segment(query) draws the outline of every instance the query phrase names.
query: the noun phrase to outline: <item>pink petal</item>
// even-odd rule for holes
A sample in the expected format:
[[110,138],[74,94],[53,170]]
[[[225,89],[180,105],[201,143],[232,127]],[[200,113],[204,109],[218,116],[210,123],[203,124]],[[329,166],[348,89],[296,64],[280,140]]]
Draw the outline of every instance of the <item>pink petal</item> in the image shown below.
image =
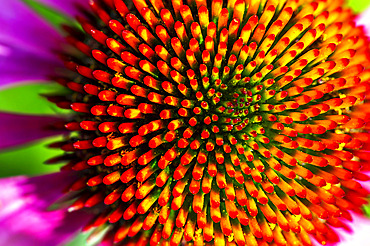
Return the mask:
[[[352,221],[350,222],[346,220],[342,220],[350,229],[350,231],[346,230],[342,228],[338,228],[330,227],[335,231],[339,237],[340,241],[337,243],[327,243],[326,246],[346,246],[369,245],[368,240],[369,242],[370,223],[370,219],[363,216],[355,213],[351,213]],[[314,239],[312,237],[312,246],[323,246]]]
[[0,87],[12,85],[13,83],[34,80],[48,80],[49,76],[54,74],[57,67],[61,67],[62,65],[57,56],[57,51],[61,50],[62,44],[65,42],[61,35],[50,25],[42,19],[20,0],[0,0],[0,4],[2,9],[0,17],[1,28],[0,33]]
[[44,246],[59,245],[67,241],[90,220],[90,215],[80,212],[74,212],[70,213],[65,210],[47,211],[48,207],[59,198],[62,196],[62,191],[68,183],[72,181],[74,177],[70,172],[63,172],[54,174],[30,178],[21,176],[17,177],[0,179],[0,240],[2,245],[17,246]]
[[369,235],[370,229],[370,220],[367,218],[362,217],[358,215],[353,214],[353,223],[351,223],[353,229],[353,233],[346,233],[342,231],[341,236],[341,243],[337,246],[344,246],[363,245],[368,245],[370,244],[369,239],[370,239]]
[[29,142],[34,140],[41,139],[46,137],[61,134],[65,131],[56,130],[49,127],[54,123],[59,122],[63,119],[57,117],[45,116],[34,116],[26,115],[12,114],[0,112],[0,149],[5,148],[11,147]]
[[364,26],[366,32],[368,37],[370,37],[370,8],[368,8],[360,14],[356,19],[357,26],[358,25],[360,25]]

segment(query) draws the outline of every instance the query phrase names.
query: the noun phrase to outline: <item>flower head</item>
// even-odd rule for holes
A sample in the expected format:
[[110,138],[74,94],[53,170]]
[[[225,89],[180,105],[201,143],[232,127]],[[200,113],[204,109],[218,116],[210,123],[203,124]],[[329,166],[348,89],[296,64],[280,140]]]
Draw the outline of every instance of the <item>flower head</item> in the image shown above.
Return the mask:
[[127,6],[122,0],[90,1],[91,12],[77,18],[83,30],[68,26],[64,28],[69,34],[66,40],[76,49],[60,55],[70,72],[58,76],[54,79],[70,91],[46,97],[58,106],[74,112],[63,126],[72,133],[66,140],[52,145],[65,151],[65,155],[51,159],[49,163],[68,161],[63,169],[77,172],[79,179],[67,188],[76,194],[69,211],[95,207],[96,217],[85,226],[85,230],[107,228],[103,242],[121,245],[169,243],[175,245],[185,242],[201,245],[208,243],[215,245],[312,245],[312,238],[322,244],[339,242],[335,227],[348,228],[345,220],[351,220],[351,211],[360,212],[368,192],[360,183],[368,180],[368,125],[370,112],[368,103],[370,60],[368,39],[361,27],[356,26],[353,13],[340,2],[327,1],[185,0],[133,0],[133,6]]

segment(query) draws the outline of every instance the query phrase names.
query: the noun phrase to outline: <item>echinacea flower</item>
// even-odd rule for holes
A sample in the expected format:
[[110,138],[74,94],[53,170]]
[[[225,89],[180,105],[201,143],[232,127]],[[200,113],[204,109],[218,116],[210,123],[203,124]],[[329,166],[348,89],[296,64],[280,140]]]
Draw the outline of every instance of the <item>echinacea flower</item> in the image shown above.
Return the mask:
[[[369,194],[365,184],[369,181],[370,139],[369,127],[370,111],[368,97],[370,93],[370,44],[363,27],[356,25],[356,15],[340,1],[278,0],[187,0],[133,0],[131,5],[121,0],[81,1],[40,1],[76,18],[82,28],[64,24],[65,40],[19,1],[6,2],[0,20],[7,28],[0,36],[0,53],[2,57],[1,86],[10,86],[17,82],[52,79],[67,89],[45,97],[59,107],[70,111],[69,115],[55,117],[2,114],[0,124],[2,132],[1,147],[7,147],[52,135],[64,134],[65,139],[50,146],[64,150],[64,155],[50,159],[48,163],[65,163],[61,173],[52,176],[43,188],[36,177],[27,182],[23,178],[5,179],[0,199],[5,212],[0,214],[0,238],[5,237],[9,245],[49,245],[62,243],[73,230],[82,226],[85,231],[93,230],[93,235],[100,238],[103,245],[273,245],[290,245],[337,244],[340,240],[339,231],[351,230],[348,223],[355,214],[360,214]],[[61,189],[67,193],[56,211],[45,211],[56,199],[61,198]],[[33,240],[14,241],[16,233],[34,236]],[[33,231],[46,230],[45,238]],[[36,220],[20,220],[28,214]],[[24,188],[30,182],[31,192]],[[86,223],[90,213],[93,217]]]

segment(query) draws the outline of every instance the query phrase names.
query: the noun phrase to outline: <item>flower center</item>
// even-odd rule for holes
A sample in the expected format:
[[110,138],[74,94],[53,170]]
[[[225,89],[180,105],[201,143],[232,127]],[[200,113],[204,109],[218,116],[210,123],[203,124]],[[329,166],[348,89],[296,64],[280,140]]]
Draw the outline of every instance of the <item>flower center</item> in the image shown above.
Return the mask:
[[79,172],[81,177],[69,188],[80,193],[70,210],[96,206],[99,214],[86,228],[110,226],[105,240],[123,244],[135,242],[152,245],[169,240],[173,246],[184,240],[202,246],[204,241],[220,246],[232,241],[239,245],[266,245],[274,242],[278,245],[311,245],[310,236],[322,243],[339,241],[330,225],[346,227],[338,217],[349,218],[349,210],[357,211],[368,193],[361,186],[360,181],[369,179],[359,168],[365,164],[366,142],[370,135],[365,132],[368,119],[368,56],[369,48],[367,39],[361,28],[355,26],[351,12],[335,2],[323,1],[298,1],[190,0],[186,3],[181,0],[134,0],[130,10],[122,0],[90,2],[94,15],[78,19],[84,31],[70,29],[71,36],[66,39],[81,52],[65,59],[65,66],[76,73],[73,82],[62,77],[58,81],[73,91],[71,95],[56,99],[58,106],[75,110],[74,120],[66,124],[66,128],[77,133],[60,145],[67,152],[63,158],[71,160],[66,167]]

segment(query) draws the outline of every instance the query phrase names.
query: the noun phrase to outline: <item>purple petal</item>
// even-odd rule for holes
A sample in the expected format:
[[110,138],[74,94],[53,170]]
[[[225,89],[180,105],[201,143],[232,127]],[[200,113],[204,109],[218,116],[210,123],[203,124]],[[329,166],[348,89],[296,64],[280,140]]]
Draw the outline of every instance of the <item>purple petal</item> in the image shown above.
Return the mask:
[[44,51],[36,54],[43,55],[47,55],[59,49],[61,43],[65,43],[63,37],[58,33],[56,29],[49,24],[34,12],[26,5],[22,1],[18,0],[6,1],[8,0],[0,0],[2,8],[0,19],[2,26],[0,33],[0,41],[7,44],[11,44],[15,47],[23,49],[37,49],[37,52]]
[[61,118],[48,116],[35,116],[23,115],[4,113],[0,112],[0,149],[5,148],[11,147],[29,142],[35,140],[63,133],[63,131],[52,129],[51,125],[62,120]]
[[35,13],[30,10],[22,1],[16,0],[9,1],[5,0],[0,0],[0,4],[2,8],[0,16],[0,22],[2,27],[0,30],[0,87],[11,85],[13,83],[34,80],[48,80],[48,76],[53,74],[58,66],[61,68],[62,64],[57,56],[57,51],[61,50],[64,40],[60,34],[50,25],[43,20]]
[[90,220],[90,215],[80,212],[74,212],[70,213],[64,209],[53,211],[47,210],[50,205],[63,195],[62,191],[68,183],[72,181],[74,177],[70,172],[65,172],[31,178],[23,177],[4,178],[0,180],[0,240],[2,245],[21,246],[32,246],[36,245],[41,246],[59,245],[67,241]]
[[81,13],[81,9],[85,9],[89,7],[88,6],[89,0],[62,0],[64,1],[58,0],[37,0],[37,1],[55,9],[62,12],[63,13],[71,16],[74,17]]
[[27,50],[18,49],[4,45],[3,47],[0,42],[0,88],[3,89],[10,86],[14,86],[23,83],[35,81],[46,81],[50,80],[50,76],[54,75],[57,70],[57,68],[62,66],[62,63],[56,59],[51,59],[37,56],[34,52]]

